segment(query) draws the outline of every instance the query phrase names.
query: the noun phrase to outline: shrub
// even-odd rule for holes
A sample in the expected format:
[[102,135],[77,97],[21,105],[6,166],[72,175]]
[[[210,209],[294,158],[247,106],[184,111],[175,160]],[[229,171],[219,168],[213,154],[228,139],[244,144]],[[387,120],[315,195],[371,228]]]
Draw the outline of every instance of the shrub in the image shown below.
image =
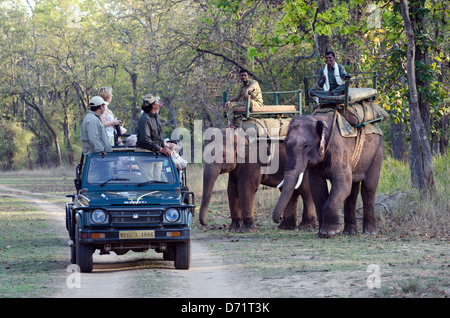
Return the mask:
[[20,169],[28,166],[28,145],[30,144],[33,134],[30,132],[21,128],[19,124],[8,122],[0,122],[0,140],[2,141],[0,144],[0,170],[7,170]]

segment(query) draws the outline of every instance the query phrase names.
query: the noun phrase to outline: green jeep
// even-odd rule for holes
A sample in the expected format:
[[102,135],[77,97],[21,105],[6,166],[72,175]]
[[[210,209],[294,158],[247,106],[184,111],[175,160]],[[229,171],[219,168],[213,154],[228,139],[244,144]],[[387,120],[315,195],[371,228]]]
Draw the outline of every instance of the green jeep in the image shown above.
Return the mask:
[[193,193],[188,191],[185,169],[178,171],[171,157],[148,152],[135,152],[133,148],[116,148],[110,153],[83,155],[77,168],[75,181],[76,194],[66,195],[73,200],[66,204],[66,225],[70,238],[69,243],[71,250],[71,263],[79,266],[81,272],[91,272],[93,268],[93,252],[98,249],[101,254],[108,254],[112,251],[119,255],[123,255],[129,251],[144,252],[150,249],[163,253],[163,259],[173,261],[176,269],[189,269],[191,256],[190,236],[192,219],[195,210]]

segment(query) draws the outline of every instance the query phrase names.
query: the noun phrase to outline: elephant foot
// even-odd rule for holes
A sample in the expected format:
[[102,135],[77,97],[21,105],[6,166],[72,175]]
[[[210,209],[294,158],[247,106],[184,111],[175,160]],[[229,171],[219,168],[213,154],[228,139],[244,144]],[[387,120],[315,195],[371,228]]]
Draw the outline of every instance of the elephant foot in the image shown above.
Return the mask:
[[333,237],[341,232],[341,228],[340,224],[328,224],[326,225],[322,224],[317,235],[320,238],[329,238]]
[[363,234],[368,235],[376,235],[377,233],[377,228],[374,226],[370,226],[372,227],[363,227]]
[[238,232],[241,226],[241,221],[239,220],[235,220],[229,225],[228,230],[230,232]]
[[305,230],[316,229],[317,225],[317,223],[315,219],[313,220],[302,220],[298,227],[299,230]]
[[355,235],[357,234],[357,230],[355,225],[345,225],[344,227],[343,234],[346,235]]
[[288,219],[283,219],[281,223],[279,224],[278,228],[282,230],[293,230],[297,227],[296,226],[297,221],[292,218]]
[[243,224],[239,229],[239,233],[252,233],[256,232],[256,226],[253,224]]

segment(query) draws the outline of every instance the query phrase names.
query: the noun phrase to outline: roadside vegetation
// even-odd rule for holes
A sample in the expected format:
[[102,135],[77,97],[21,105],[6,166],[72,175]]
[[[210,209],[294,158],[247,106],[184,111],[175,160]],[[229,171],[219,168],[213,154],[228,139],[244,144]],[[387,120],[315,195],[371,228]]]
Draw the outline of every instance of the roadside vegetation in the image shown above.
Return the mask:
[[[209,226],[203,227],[194,219],[194,239],[207,244],[223,261],[231,272],[242,280],[264,285],[264,289],[255,290],[255,297],[448,297],[450,290],[448,275],[450,250],[449,241],[450,225],[448,181],[450,163],[448,157],[436,157],[434,162],[438,192],[436,197],[419,196],[416,189],[410,188],[408,166],[386,157],[384,163],[377,198],[377,211],[379,234],[375,237],[360,234],[356,236],[338,236],[332,239],[317,239],[314,231],[280,231],[271,220],[271,213],[278,195],[278,190],[264,187],[259,188],[256,198],[256,221],[259,231],[249,234],[243,234],[226,231],[230,222],[226,191],[227,175],[222,175],[218,179],[208,215]],[[50,217],[40,207],[8,195],[19,193],[5,191],[0,197],[0,297],[49,297],[56,292],[55,280],[61,280],[68,264],[69,252],[65,237],[61,239]],[[0,185],[27,191],[25,195],[49,201],[64,208],[65,194],[73,192],[73,169],[69,167],[50,170],[23,171],[3,173],[0,177]],[[164,294],[164,281],[170,277],[162,270],[152,268],[140,281],[142,297],[158,297]],[[199,205],[202,189],[201,165],[189,165],[189,187],[196,193],[196,200]],[[374,268],[379,270],[380,286],[374,289],[368,289],[367,280],[375,273]],[[155,283],[159,286],[157,291],[153,290]]]
[[51,295],[55,290],[52,283],[56,277],[56,273],[67,266],[67,261],[62,252],[67,249],[62,243],[61,238],[57,235],[54,223],[50,219],[48,214],[36,205],[18,198],[0,194],[0,298],[7,297],[46,297]]

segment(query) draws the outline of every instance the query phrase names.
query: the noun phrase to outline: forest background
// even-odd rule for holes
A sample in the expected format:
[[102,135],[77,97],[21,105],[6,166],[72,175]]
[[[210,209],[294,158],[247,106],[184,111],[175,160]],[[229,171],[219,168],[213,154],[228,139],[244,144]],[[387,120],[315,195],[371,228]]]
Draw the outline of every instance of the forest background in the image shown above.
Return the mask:
[[446,155],[448,144],[450,37],[450,0],[370,1],[292,0],[75,0],[3,0],[0,5],[0,170],[74,165],[81,154],[79,130],[90,100],[101,86],[113,86],[113,100],[109,107],[131,133],[139,119],[142,96],[149,93],[161,96],[164,107],[160,114],[167,138],[175,128],[183,127],[194,132],[194,121],[201,120],[203,129],[225,125],[222,100],[224,90],[232,94],[239,85],[238,70],[243,67],[259,82],[263,91],[277,91],[303,89],[303,77],[316,74],[324,64],[324,52],[333,49],[339,62],[351,75],[368,71],[377,71],[378,103],[391,114],[391,120],[383,124],[387,154],[399,160],[421,165],[414,152],[423,151],[412,133],[410,117],[410,96],[407,73],[408,45],[402,8],[407,7],[415,41],[413,62],[420,114],[433,155]]

